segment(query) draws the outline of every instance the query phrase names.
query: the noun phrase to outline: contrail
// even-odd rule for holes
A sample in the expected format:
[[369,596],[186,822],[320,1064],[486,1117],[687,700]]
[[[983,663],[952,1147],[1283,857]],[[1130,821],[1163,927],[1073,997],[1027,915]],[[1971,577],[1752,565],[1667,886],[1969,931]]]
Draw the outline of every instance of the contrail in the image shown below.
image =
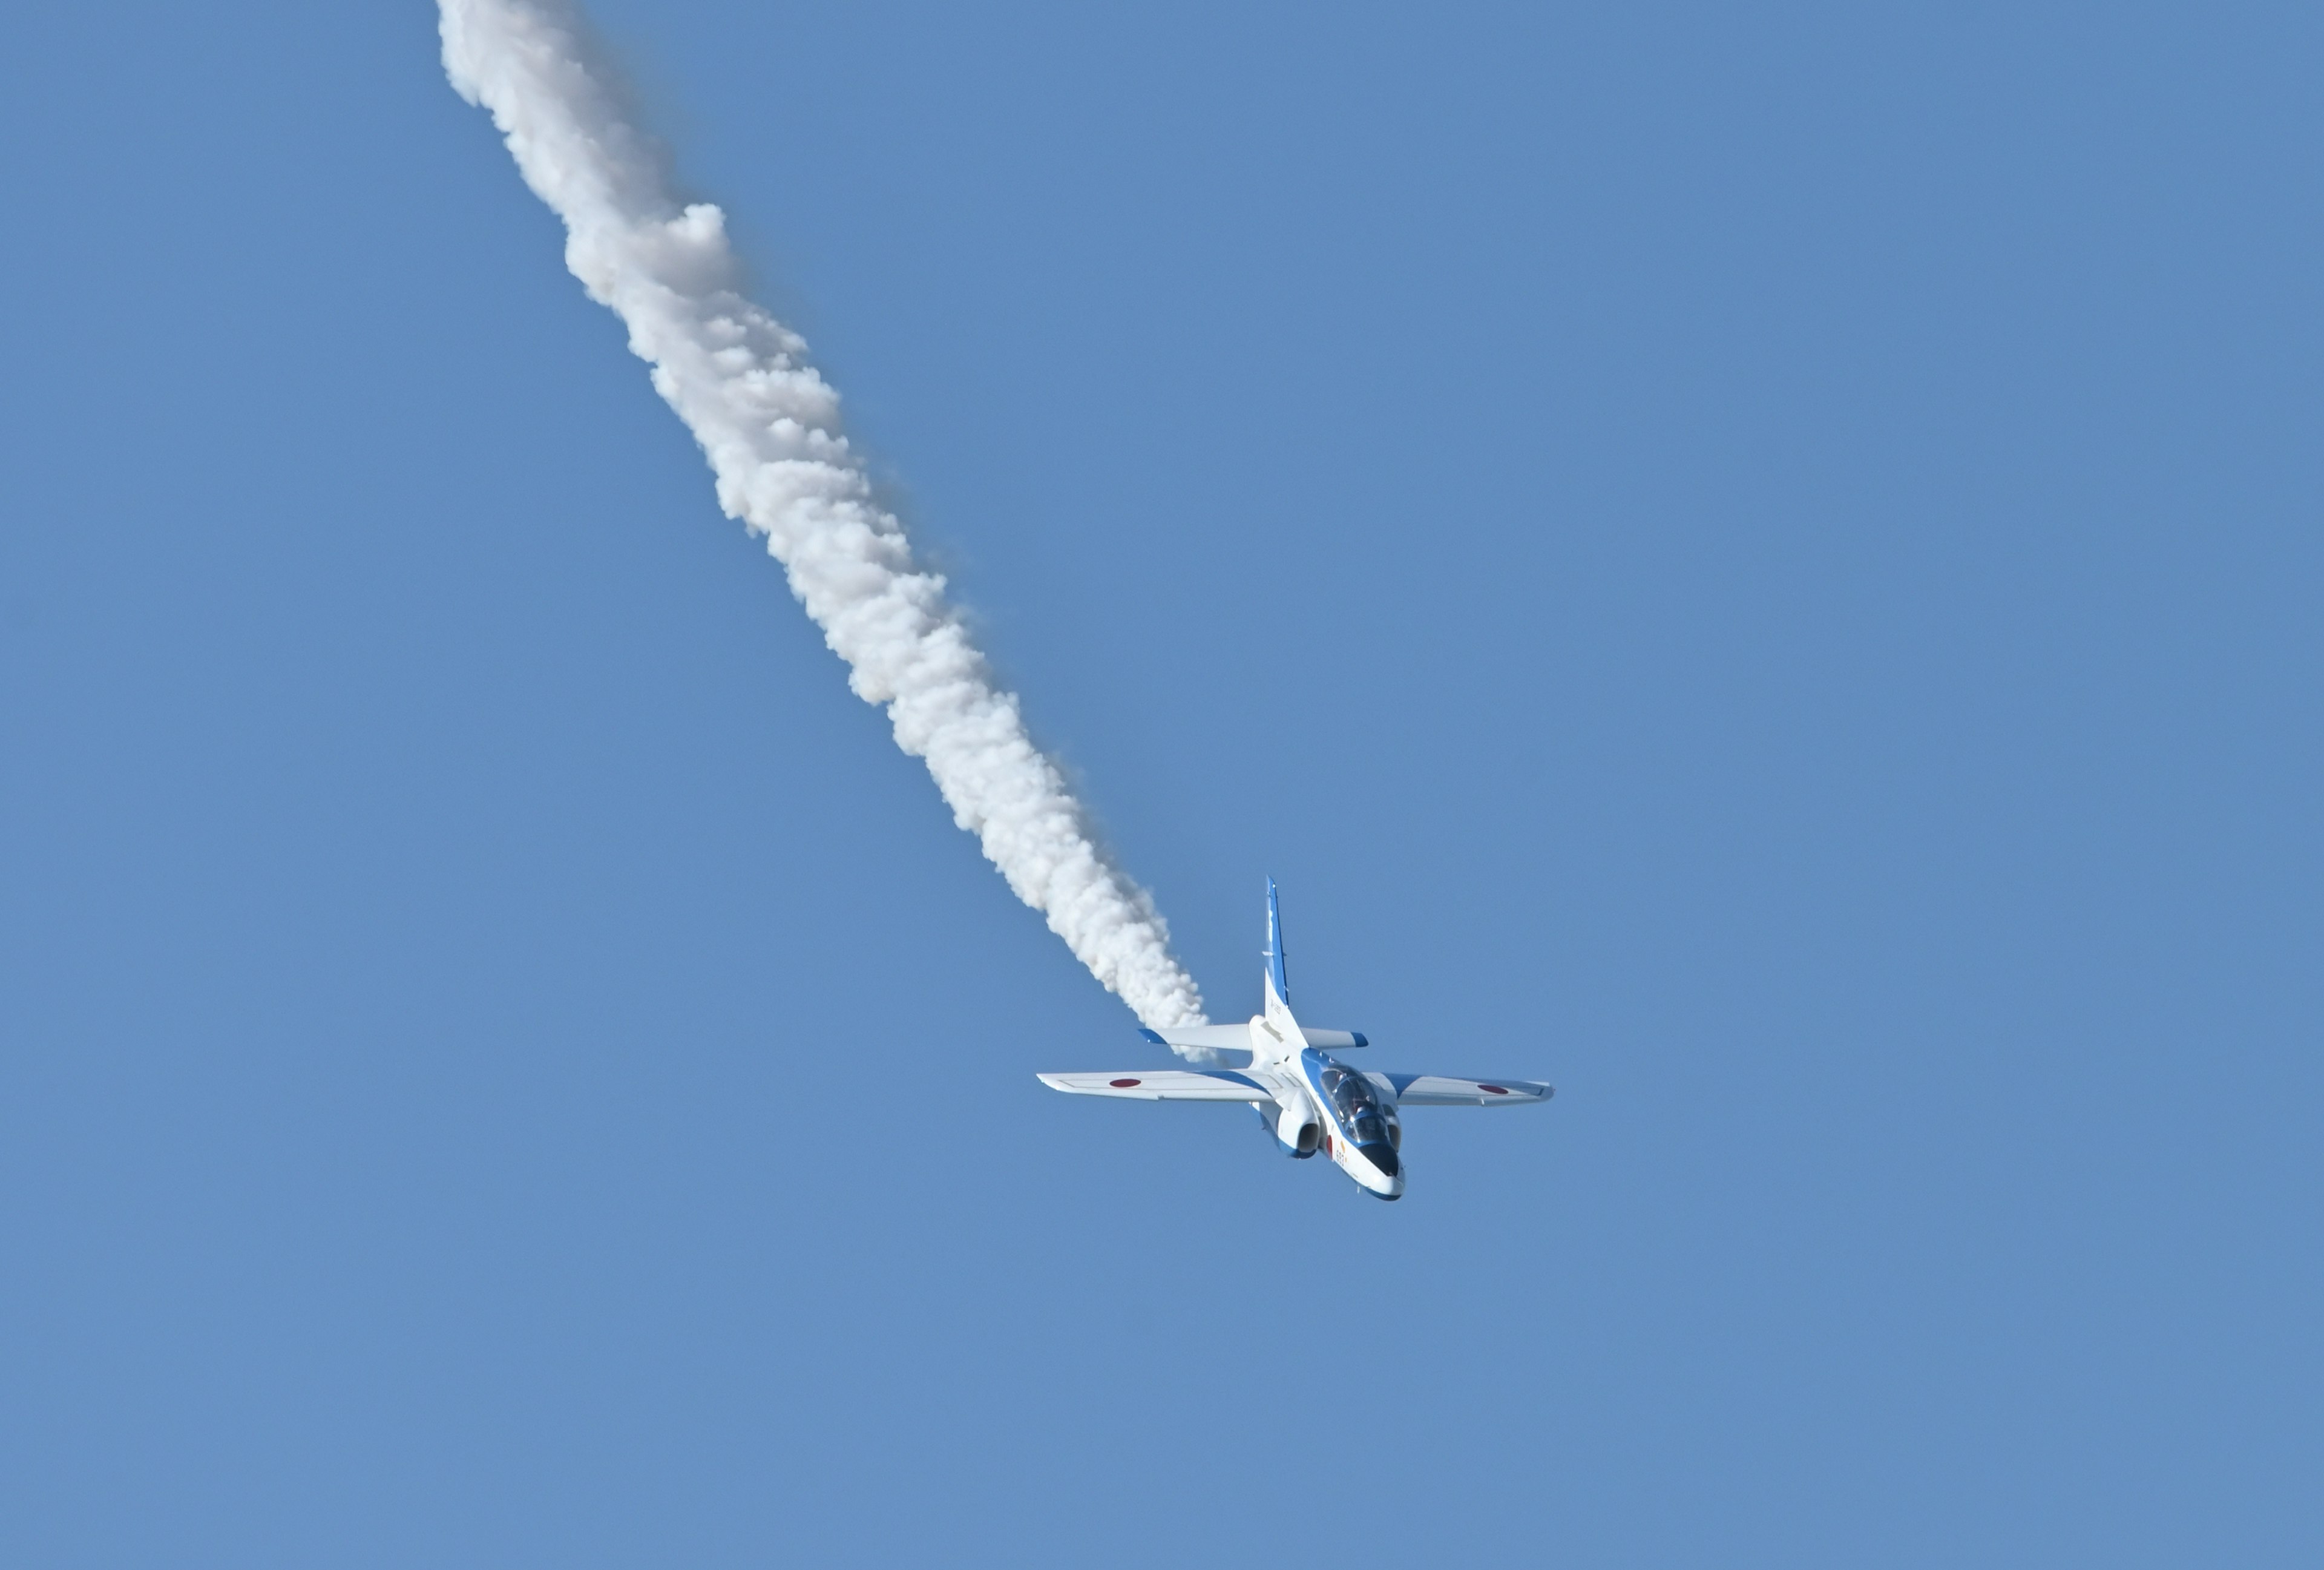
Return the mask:
[[1169,951],[1167,927],[1148,894],[1106,857],[1057,766],[1029,740],[1015,695],[1002,689],[945,596],[945,579],[918,567],[900,522],[876,503],[862,463],[843,433],[836,394],[808,362],[804,339],[738,291],[742,274],[717,206],[678,202],[650,143],[622,109],[615,79],[589,44],[577,13],[558,0],[441,0],[440,28],[446,72],[461,97],[489,110],[528,184],[566,224],[567,264],[591,297],[622,318],[632,352],[650,365],[652,383],[695,436],[713,468],[721,508],[765,537],[793,592],[850,670],[850,687],[867,702],[884,706],[901,749],[924,759],[945,800],[1023,902],[1039,911],[1094,976],[1154,1029],[1202,1021],[1200,992]]

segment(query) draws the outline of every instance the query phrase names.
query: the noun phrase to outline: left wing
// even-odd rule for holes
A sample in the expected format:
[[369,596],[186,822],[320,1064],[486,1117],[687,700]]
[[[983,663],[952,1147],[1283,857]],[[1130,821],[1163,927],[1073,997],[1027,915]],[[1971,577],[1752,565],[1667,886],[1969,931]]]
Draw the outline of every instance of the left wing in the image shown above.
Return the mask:
[[1545,1101],[1554,1094],[1554,1087],[1545,1084],[1514,1079],[1480,1080],[1434,1075],[1373,1073],[1367,1077],[1392,1092],[1401,1105],[1502,1105],[1528,1104]]
[[1038,1077],[1054,1089],[1072,1094],[1155,1101],[1174,1100],[1251,1103],[1272,1100],[1272,1091],[1255,1078],[1230,1070],[1134,1070],[1115,1072],[1040,1073]]

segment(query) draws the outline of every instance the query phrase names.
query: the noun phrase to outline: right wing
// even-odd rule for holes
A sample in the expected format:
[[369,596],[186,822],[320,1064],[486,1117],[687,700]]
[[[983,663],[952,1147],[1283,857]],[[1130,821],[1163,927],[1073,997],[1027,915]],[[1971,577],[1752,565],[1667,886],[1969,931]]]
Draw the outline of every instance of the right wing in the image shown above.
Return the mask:
[[1554,1088],[1546,1084],[1512,1079],[1480,1080],[1434,1075],[1375,1074],[1367,1076],[1392,1090],[1401,1105],[1504,1105],[1528,1104],[1545,1101],[1554,1094]]
[[1134,1070],[1115,1072],[1041,1073],[1037,1077],[1055,1089],[1071,1094],[1154,1101],[1175,1100],[1252,1103],[1273,1100],[1272,1091],[1256,1079],[1231,1070]]

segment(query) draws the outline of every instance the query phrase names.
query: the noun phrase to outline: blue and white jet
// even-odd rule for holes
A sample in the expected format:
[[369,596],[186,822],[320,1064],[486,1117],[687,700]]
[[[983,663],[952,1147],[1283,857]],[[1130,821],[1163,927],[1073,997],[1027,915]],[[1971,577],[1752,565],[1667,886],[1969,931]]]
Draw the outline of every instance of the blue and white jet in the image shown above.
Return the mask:
[[1245,1023],[1141,1031],[1149,1039],[1202,1061],[1220,1062],[1226,1052],[1250,1055],[1242,1067],[1039,1074],[1043,1083],[1065,1093],[1151,1101],[1255,1103],[1260,1122],[1286,1155],[1301,1159],[1324,1153],[1364,1191],[1387,1201],[1401,1197],[1406,1182],[1399,1108],[1416,1105],[1506,1106],[1544,1103],[1554,1094],[1549,1085],[1516,1079],[1480,1080],[1443,1076],[1360,1071],[1339,1061],[1331,1052],[1369,1046],[1362,1032],[1302,1028],[1291,1012],[1277,889],[1268,879],[1264,1011]]

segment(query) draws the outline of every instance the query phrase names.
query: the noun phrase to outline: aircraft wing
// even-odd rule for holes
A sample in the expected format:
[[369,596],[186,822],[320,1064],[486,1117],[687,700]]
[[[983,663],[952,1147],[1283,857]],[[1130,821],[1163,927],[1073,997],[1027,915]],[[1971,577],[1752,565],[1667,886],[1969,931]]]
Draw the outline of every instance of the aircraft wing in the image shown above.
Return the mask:
[[1272,1100],[1272,1091],[1258,1080],[1231,1070],[1126,1070],[1039,1074],[1038,1077],[1054,1089],[1072,1094],[1147,1100],[1177,1100],[1249,1103]]
[[1554,1094],[1554,1087],[1545,1084],[1514,1079],[1481,1080],[1446,1076],[1374,1073],[1367,1076],[1394,1093],[1400,1105],[1507,1105],[1529,1104],[1545,1101]]

